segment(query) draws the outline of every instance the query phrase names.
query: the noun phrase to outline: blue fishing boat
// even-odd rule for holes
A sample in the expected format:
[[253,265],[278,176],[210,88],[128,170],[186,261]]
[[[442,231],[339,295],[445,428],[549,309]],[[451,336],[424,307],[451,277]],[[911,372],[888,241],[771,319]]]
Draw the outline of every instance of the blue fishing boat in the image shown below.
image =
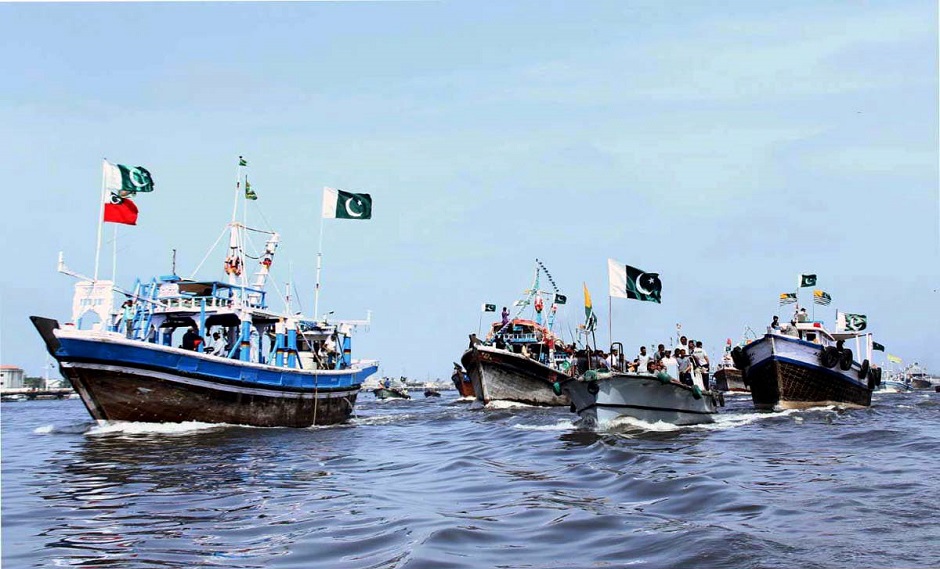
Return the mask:
[[[283,312],[269,309],[265,287],[280,237],[276,232],[254,230],[237,221],[235,212],[228,226],[229,246],[224,263],[226,280],[194,280],[173,274],[137,281],[131,289],[121,289],[110,280],[88,279],[67,269],[60,256],[59,271],[81,278],[75,286],[71,321],[61,324],[53,318],[30,317],[64,377],[70,380],[92,417],[99,421],[175,422],[193,421],[271,427],[304,427],[341,423],[351,416],[363,381],[378,370],[378,362],[352,359],[352,332],[370,321],[328,321],[324,318],[307,318],[291,309],[288,293]],[[247,254],[248,232],[264,234],[266,241],[256,256]],[[246,269],[249,263],[256,265],[250,278]],[[126,299],[117,311],[115,297]],[[246,199],[252,198],[245,178]],[[239,187],[243,180],[240,160]]]

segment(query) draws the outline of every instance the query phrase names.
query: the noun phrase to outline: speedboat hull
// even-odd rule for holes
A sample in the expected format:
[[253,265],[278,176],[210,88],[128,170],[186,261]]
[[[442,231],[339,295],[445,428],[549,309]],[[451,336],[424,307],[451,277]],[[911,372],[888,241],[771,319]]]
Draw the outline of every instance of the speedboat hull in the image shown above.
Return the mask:
[[556,395],[552,388],[553,383],[563,381],[569,377],[560,371],[523,355],[488,346],[473,346],[462,355],[461,363],[470,376],[474,391],[476,401],[485,405],[495,400],[516,402],[536,406],[568,406],[571,402],[567,395]]
[[377,399],[409,399],[411,398],[408,392],[404,389],[380,387],[373,390],[373,393]]
[[743,376],[750,387],[754,406],[758,409],[798,409],[812,407],[835,405],[854,407],[870,407],[874,380],[871,373],[860,364],[851,360],[850,353],[846,351],[845,365],[841,361],[828,367],[822,353],[827,348],[835,351],[835,347],[824,348],[823,346],[796,338],[777,334],[768,334],[744,347],[742,352],[745,356]]
[[630,417],[649,423],[663,422],[678,425],[690,425],[714,422],[718,409],[720,398],[711,392],[704,392],[682,384],[677,381],[644,374],[615,373],[611,374],[598,374],[597,379],[569,379],[561,384],[561,391],[571,396],[573,411],[579,415],[582,426],[604,429],[617,418]]
[[92,417],[100,421],[169,422],[207,422],[269,427],[305,427],[336,424],[346,421],[353,411],[362,381],[377,370],[377,364],[340,370],[307,371],[227,359],[182,349],[127,339],[112,334],[60,329],[56,320],[32,317],[34,324],[46,343],[49,353],[57,360],[62,374],[70,380]]

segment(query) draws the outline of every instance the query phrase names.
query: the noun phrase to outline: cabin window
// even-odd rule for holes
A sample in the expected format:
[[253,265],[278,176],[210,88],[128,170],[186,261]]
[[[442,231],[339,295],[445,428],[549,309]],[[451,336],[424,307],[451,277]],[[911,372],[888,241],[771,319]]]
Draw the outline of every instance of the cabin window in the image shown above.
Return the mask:
[[816,343],[817,342],[817,338],[815,333],[806,333],[806,340],[810,342]]

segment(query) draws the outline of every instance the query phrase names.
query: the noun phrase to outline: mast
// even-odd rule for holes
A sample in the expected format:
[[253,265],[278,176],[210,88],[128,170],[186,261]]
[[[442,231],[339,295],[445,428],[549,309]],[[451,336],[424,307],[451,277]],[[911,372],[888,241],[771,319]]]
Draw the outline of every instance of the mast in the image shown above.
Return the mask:
[[104,157],[102,160],[102,167],[101,190],[99,202],[99,212],[97,222],[97,241],[95,259],[95,264],[93,281],[97,281],[99,272],[99,264],[103,225],[103,221],[105,205],[106,185],[106,175],[107,161]]

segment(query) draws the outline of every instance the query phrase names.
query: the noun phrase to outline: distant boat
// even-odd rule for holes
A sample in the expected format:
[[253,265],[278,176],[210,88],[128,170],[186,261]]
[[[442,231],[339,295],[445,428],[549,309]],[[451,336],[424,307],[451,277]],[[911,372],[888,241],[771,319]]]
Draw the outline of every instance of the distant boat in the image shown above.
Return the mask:
[[391,380],[386,378],[378,388],[373,389],[373,393],[377,399],[381,400],[392,399],[412,399],[405,385],[404,377],[400,379],[400,385],[393,385]]
[[8,394],[0,395],[0,401],[7,402],[18,402],[27,401],[28,399],[26,395],[17,393],[18,394]]
[[430,388],[426,388],[424,392],[424,395],[426,398],[431,397],[439,397],[442,395],[438,391]]
[[[306,318],[288,308],[281,312],[268,308],[265,285],[279,239],[278,233],[253,229],[266,240],[255,257],[247,256],[248,230],[234,215],[228,227],[229,247],[224,266],[228,281],[185,279],[172,275],[137,281],[131,290],[118,289],[111,281],[83,278],[75,287],[72,320],[64,325],[51,318],[31,317],[50,354],[58,363],[62,374],[70,381],[93,418],[102,421],[171,422],[193,421],[271,427],[303,427],[341,423],[351,416],[362,382],[377,370],[377,362],[351,359],[352,330],[365,321],[328,322],[324,319]],[[127,300],[120,310],[113,309],[115,292],[123,293]],[[207,343],[210,330],[220,331],[220,339]],[[60,256],[60,272],[82,277],[65,269]],[[254,273],[249,283],[249,261],[254,263]],[[97,320],[90,328],[81,325],[88,320]],[[237,179],[244,183],[240,165]]]
[[454,370],[451,377],[453,383],[460,397],[474,397],[475,394],[472,381],[469,375],[463,369],[460,364],[454,362]]
[[576,378],[563,380],[556,389],[571,396],[572,410],[580,416],[583,426],[604,429],[617,418],[630,417],[649,423],[663,422],[680,426],[714,422],[719,407],[724,402],[719,393],[704,392],[696,386],[685,385],[661,372],[655,375],[634,373],[589,371]]
[[713,375],[714,389],[721,392],[742,393],[750,393],[750,388],[744,383],[742,372],[736,368],[728,355],[727,357],[728,361],[723,361],[719,363]]
[[[471,378],[477,404],[485,405],[495,400],[515,402],[539,406],[566,406],[570,404],[569,396],[552,392],[552,383],[565,379],[568,357],[561,342],[552,331],[557,305],[566,302],[566,297],[556,291],[539,290],[540,273],[546,269],[537,259],[533,287],[524,292],[524,296],[513,305],[520,308],[516,317],[493,323],[485,340],[478,340],[475,334],[470,336],[470,345],[461,358],[461,363]],[[534,309],[534,320],[517,317],[528,308]],[[550,307],[545,311],[543,296],[551,297]]]
[[750,386],[753,404],[758,409],[795,409],[831,405],[858,407],[870,406],[872,392],[881,379],[881,370],[872,368],[868,359],[858,362],[850,348],[844,345],[845,341],[867,335],[857,331],[829,332],[821,322],[799,321],[795,317],[794,322],[778,329],[770,328],[764,336],[744,346],[735,347],[731,353],[736,366],[743,371],[743,380]]
[[901,371],[899,375],[915,389],[931,389],[936,386],[940,386],[940,377],[929,374],[926,369],[915,362]]

